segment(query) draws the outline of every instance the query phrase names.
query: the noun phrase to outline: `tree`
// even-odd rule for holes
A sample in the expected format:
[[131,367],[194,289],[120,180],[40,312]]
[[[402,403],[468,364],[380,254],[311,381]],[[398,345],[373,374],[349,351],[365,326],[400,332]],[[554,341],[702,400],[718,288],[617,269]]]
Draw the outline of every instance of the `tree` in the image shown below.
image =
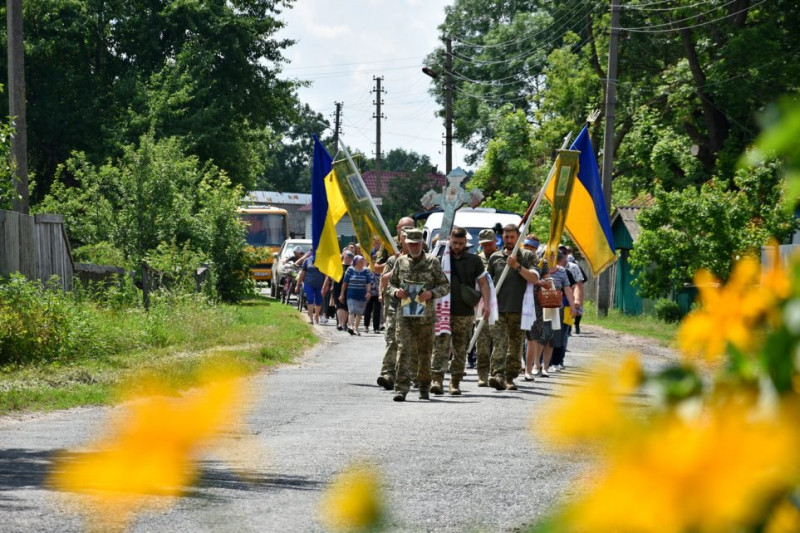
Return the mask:
[[298,104],[293,113],[282,121],[265,155],[265,172],[257,180],[257,187],[262,190],[272,190],[280,192],[292,192],[311,193],[311,160],[313,153],[313,145],[312,134],[317,134],[325,145],[330,145],[330,139],[323,136],[323,132],[330,129],[330,125],[323,115],[312,110],[308,104]]
[[[794,29],[800,21],[800,6],[788,0],[779,0],[770,7],[744,0],[699,8],[694,0],[679,0],[662,6],[639,0],[625,3],[621,18],[623,44],[620,49],[617,89],[614,178],[615,186],[631,188],[630,197],[644,190],[653,192],[656,182],[668,190],[702,184],[713,176],[731,182],[737,157],[755,136],[757,112],[779,95],[796,89],[800,64],[788,60],[800,44],[800,36]],[[551,152],[565,132],[578,126],[587,112],[604,101],[606,54],[610,21],[604,5],[561,0],[546,2],[490,2],[486,0],[457,0],[446,12],[446,21],[440,28],[443,38],[453,38],[453,73],[455,81],[454,120],[457,140],[473,151],[469,160],[478,162],[496,133],[497,113],[521,108],[543,144],[538,154]],[[427,58],[439,69],[443,63],[442,46]],[[444,81],[440,77],[432,91],[444,104]],[[593,136],[593,145],[599,146],[598,127]]]
[[[157,141],[150,135],[144,135],[137,145],[126,146],[121,157],[96,168],[83,153],[75,153],[59,170],[51,191],[37,209],[41,211],[62,213],[74,246],[109,244],[122,253],[128,267],[138,266],[141,260],[167,247],[182,250],[213,263],[218,294],[223,300],[234,301],[242,297],[248,289],[247,262],[244,252],[244,232],[236,210],[243,195],[241,187],[233,187],[224,172],[209,164],[202,165],[196,156],[185,156],[178,138]],[[69,174],[77,183],[77,187],[67,187],[64,178]]]
[[279,78],[284,51],[293,41],[274,37],[283,24],[277,17],[283,8],[291,7],[292,0],[181,1],[175,0],[42,0],[25,3],[24,18],[25,29],[30,161],[39,183],[39,194],[46,193],[60,163],[65,162],[73,150],[83,151],[94,164],[122,154],[123,146],[137,141],[142,134],[151,132],[157,137],[179,137],[185,150],[226,170],[234,183],[252,186],[257,176],[262,174],[263,154],[280,121],[293,110],[297,81]]
[[387,222],[387,227],[394,228],[399,219],[421,210],[420,198],[429,188],[436,187],[436,183],[430,174],[430,167],[425,160],[427,156],[423,156],[423,162],[409,173],[395,177],[389,184],[389,193],[384,197],[380,210],[383,217]]
[[740,169],[736,172],[733,185],[721,180],[712,180],[698,188],[688,187],[681,190],[669,191],[657,186],[654,204],[641,212],[638,219],[642,230],[631,254],[631,264],[639,273],[635,281],[642,296],[653,298],[662,297],[690,282],[694,273],[700,268],[707,269],[722,280],[727,279],[736,260],[741,256],[758,254],[759,249],[770,237],[782,241],[797,228],[797,220],[784,207],[780,164],[772,160],[767,164],[751,170]]

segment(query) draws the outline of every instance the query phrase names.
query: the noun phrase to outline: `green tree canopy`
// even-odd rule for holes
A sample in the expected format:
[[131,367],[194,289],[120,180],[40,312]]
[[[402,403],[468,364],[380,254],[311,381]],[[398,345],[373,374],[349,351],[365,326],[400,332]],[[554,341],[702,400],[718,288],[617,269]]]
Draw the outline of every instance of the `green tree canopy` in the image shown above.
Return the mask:
[[[142,134],[150,131],[157,137],[177,137],[185,150],[228,171],[233,182],[251,187],[265,169],[264,154],[272,137],[269,132],[280,130],[281,119],[292,113],[298,81],[280,78],[283,52],[293,41],[274,37],[283,24],[278,18],[282,10],[291,6],[294,0],[238,0],[231,2],[212,0],[40,0],[24,3],[30,168],[35,172],[42,193],[48,190],[58,165],[66,161],[72,151],[82,151],[93,164],[121,155],[123,146],[137,141]],[[3,54],[0,63],[5,71],[6,59]]]

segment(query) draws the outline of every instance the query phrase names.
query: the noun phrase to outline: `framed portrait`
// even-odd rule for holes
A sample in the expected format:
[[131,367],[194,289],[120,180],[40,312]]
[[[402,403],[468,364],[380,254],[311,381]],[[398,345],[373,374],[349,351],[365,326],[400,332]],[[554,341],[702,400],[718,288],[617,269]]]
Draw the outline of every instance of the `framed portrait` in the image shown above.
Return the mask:
[[422,283],[412,282],[408,282],[404,284],[404,290],[408,293],[408,297],[401,301],[402,316],[409,317],[421,317],[425,315],[426,304],[418,300],[420,294],[425,290]]

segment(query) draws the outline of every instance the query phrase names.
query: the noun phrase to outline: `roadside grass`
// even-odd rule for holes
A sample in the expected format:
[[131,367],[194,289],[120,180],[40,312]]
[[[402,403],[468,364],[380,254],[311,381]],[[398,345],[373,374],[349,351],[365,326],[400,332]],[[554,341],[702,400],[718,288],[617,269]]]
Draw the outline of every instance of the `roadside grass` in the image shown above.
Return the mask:
[[147,313],[141,310],[116,311],[92,308],[86,321],[100,333],[90,336],[96,344],[85,355],[71,360],[0,367],[0,415],[16,411],[48,411],[86,405],[112,404],[119,400],[118,393],[124,385],[127,392],[135,391],[138,383],[147,383],[147,375],[154,375],[169,389],[184,390],[196,385],[200,366],[215,358],[227,360],[249,373],[292,360],[318,341],[305,319],[296,309],[265,298],[254,298],[238,305],[202,306],[165,306]]
[[596,325],[608,329],[656,340],[663,346],[673,346],[680,323],[669,323],[661,320],[651,315],[644,314],[635,316],[624,314],[617,309],[610,309],[607,316],[599,316],[593,302],[586,302],[584,314],[581,325]]

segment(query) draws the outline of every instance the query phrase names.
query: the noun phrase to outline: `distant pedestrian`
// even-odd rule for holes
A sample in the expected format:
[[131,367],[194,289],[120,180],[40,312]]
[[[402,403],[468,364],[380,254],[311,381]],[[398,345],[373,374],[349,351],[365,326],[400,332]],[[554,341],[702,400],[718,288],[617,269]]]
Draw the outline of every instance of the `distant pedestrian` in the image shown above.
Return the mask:
[[360,322],[363,316],[367,300],[371,297],[371,291],[372,277],[368,269],[365,268],[365,260],[362,256],[358,255],[354,257],[352,266],[346,271],[343,280],[341,293],[339,299],[347,302],[348,314],[349,313],[347,331],[352,335],[360,335],[359,328]]
[[306,296],[309,321],[312,324],[319,324],[322,318],[321,314],[323,299],[322,290],[325,280],[325,276],[314,264],[314,256],[312,255],[304,260],[294,291],[298,292],[298,287],[302,284],[304,292]]

